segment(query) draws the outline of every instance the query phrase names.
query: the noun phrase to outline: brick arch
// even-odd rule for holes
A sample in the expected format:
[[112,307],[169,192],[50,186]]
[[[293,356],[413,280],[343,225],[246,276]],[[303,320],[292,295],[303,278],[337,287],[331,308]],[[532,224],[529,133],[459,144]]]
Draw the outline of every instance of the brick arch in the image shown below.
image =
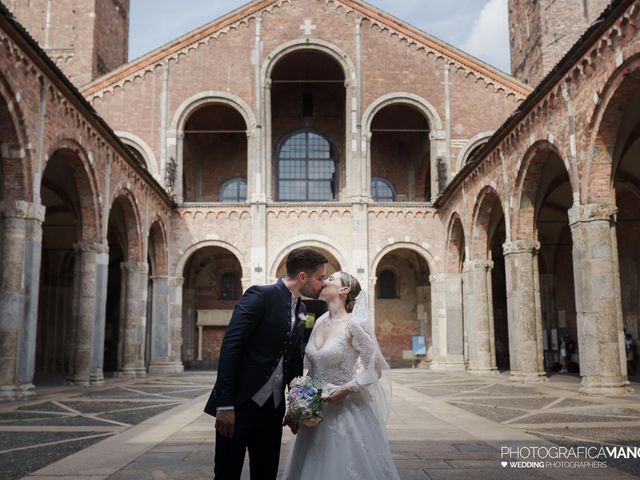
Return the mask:
[[448,224],[445,245],[445,271],[451,273],[462,273],[462,266],[466,256],[466,248],[464,227],[460,215],[455,211],[450,217]]
[[42,166],[43,178],[49,161],[56,153],[64,154],[66,163],[71,170],[78,197],[78,203],[76,213],[81,225],[80,240],[85,241],[101,242],[103,237],[102,227],[103,221],[101,203],[101,193],[94,168],[85,149],[75,140],[71,138],[62,138],[48,149],[46,157],[46,163]]
[[206,105],[213,105],[218,104],[228,106],[238,111],[245,121],[247,131],[253,131],[257,124],[255,114],[249,105],[240,97],[231,93],[222,91],[202,91],[184,100],[176,110],[172,118],[170,126],[170,132],[175,136],[180,135],[189,117],[199,108]]
[[336,246],[336,241],[328,237],[320,235],[301,235],[290,239],[284,244],[280,246],[276,249],[277,253],[274,258],[269,271],[269,278],[275,279],[277,275],[277,271],[280,265],[291,251],[297,248],[318,248],[324,250],[333,256],[338,263],[341,270],[347,270],[351,265],[340,252],[345,250]]
[[143,239],[140,214],[137,205],[137,201],[133,193],[127,187],[121,187],[116,190],[112,197],[109,218],[116,204],[121,207],[124,218],[124,225],[114,225],[115,228],[124,227],[124,230],[117,229],[117,232],[120,236],[121,243],[123,247],[126,262],[146,262],[143,251]]
[[459,172],[466,164],[471,154],[476,148],[481,146],[487,142],[491,138],[495,131],[485,131],[477,134],[468,140],[466,144],[460,151],[457,157],[456,162],[456,172]]
[[384,108],[393,105],[403,105],[413,107],[423,114],[428,121],[429,125],[432,130],[442,130],[442,122],[438,113],[434,106],[425,99],[417,95],[406,92],[393,92],[382,96],[372,102],[366,109],[362,117],[362,122],[364,135],[370,134],[371,125],[376,115]]
[[[183,101],[173,114],[167,136],[168,153],[166,161],[173,161],[173,165],[176,169],[172,193],[177,193],[179,202],[184,199],[185,193],[183,189],[184,163],[184,137],[183,132],[187,121],[193,113],[201,107],[208,105],[220,105],[232,108],[240,114],[244,121],[247,134],[247,172],[253,171],[254,159],[250,152],[255,151],[258,138],[255,134],[257,123],[255,115],[249,104],[240,97],[232,93],[221,91],[203,91],[191,96]],[[248,184],[248,192],[252,192],[254,188],[252,175],[247,178]],[[168,170],[170,165],[163,163],[161,169],[163,171]]]
[[373,277],[379,265],[383,258],[390,253],[397,250],[404,249],[414,251],[424,259],[428,266],[430,275],[432,275],[438,272],[437,263],[434,257],[428,249],[420,245],[409,242],[397,242],[387,246],[378,252],[371,264],[370,272]]
[[151,258],[153,275],[158,276],[164,276],[168,275],[168,246],[166,226],[162,218],[156,217],[152,222],[149,231],[148,238],[149,246],[148,251],[151,252],[151,245],[153,245],[153,255]]
[[636,53],[612,73],[603,87],[600,103],[594,111],[590,122],[591,134],[584,172],[582,188],[585,203],[593,203],[598,202],[615,204],[615,194],[613,184],[616,168],[622,154],[619,135],[628,106],[628,102],[640,89],[640,53]]
[[494,209],[499,208],[501,216],[504,216],[504,211],[503,202],[499,194],[493,186],[487,185],[482,188],[477,197],[473,212],[471,232],[471,237],[469,240],[469,250],[471,259],[489,259],[491,250],[490,243],[493,233],[492,228],[495,229],[496,225],[491,225]]
[[188,261],[197,250],[208,247],[218,247],[228,251],[237,259],[242,270],[243,279],[248,272],[247,271],[248,264],[244,256],[240,250],[232,244],[222,240],[204,240],[196,243],[187,248],[177,261],[175,272],[176,277],[184,278],[184,271]]
[[516,179],[511,204],[514,205],[512,220],[512,238],[518,239],[536,238],[536,220],[535,216],[539,206],[538,201],[539,185],[545,164],[553,156],[557,156],[563,164],[568,175],[574,193],[576,182],[559,147],[548,141],[542,140],[531,145],[524,155]]
[[356,68],[347,53],[332,43],[316,38],[301,38],[284,43],[272,50],[266,57],[261,69],[261,80],[263,85],[267,84],[271,77],[273,70],[279,61],[289,54],[303,50],[314,50],[328,55],[340,65],[343,71],[346,82],[353,82],[356,78]]
[[7,81],[0,74],[0,200],[18,200],[31,201],[33,194],[33,178],[31,149],[26,148],[29,142],[20,103],[15,101],[16,96]]

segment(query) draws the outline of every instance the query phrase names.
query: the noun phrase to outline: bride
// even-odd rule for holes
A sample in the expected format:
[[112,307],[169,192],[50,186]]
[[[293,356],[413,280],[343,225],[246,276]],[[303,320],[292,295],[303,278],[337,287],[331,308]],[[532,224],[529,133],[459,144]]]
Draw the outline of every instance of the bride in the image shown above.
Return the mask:
[[284,475],[284,480],[343,479],[400,479],[392,459],[385,428],[390,406],[390,387],[389,368],[380,351],[369,317],[366,297],[356,278],[345,272],[337,272],[329,277],[319,297],[328,303],[329,311],[318,319],[310,337],[305,351],[309,369],[308,374],[323,392],[322,415],[325,419],[316,427],[301,426],[292,442]]

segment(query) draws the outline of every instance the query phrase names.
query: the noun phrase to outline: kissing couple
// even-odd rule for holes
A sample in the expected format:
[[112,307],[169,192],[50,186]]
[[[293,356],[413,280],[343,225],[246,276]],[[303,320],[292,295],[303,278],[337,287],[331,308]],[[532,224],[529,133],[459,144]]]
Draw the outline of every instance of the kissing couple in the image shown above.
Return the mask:
[[[252,480],[277,479],[283,425],[287,425],[295,435],[290,447],[283,478],[287,480],[400,479],[392,459],[385,428],[390,408],[390,390],[389,368],[380,351],[369,314],[366,296],[356,278],[345,272],[337,272],[325,279],[326,257],[313,249],[295,249],[286,259],[286,276],[272,285],[250,287],[237,303],[222,343],[216,381],[204,411],[216,417],[215,465],[214,470],[216,480],[240,480],[247,449]],[[298,424],[286,416],[285,389],[293,379],[302,375],[305,366],[315,386],[323,390],[322,422],[314,427]],[[324,300],[329,308],[316,322],[304,351],[303,346],[306,312],[301,296]]]

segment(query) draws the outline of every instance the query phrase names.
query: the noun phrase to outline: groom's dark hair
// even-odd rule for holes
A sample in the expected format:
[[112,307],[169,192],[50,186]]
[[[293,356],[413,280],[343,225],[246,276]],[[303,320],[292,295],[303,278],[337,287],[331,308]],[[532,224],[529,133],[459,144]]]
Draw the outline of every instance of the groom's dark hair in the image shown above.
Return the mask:
[[320,253],[314,250],[306,248],[299,248],[294,250],[287,256],[286,265],[287,276],[290,278],[294,278],[301,272],[305,272],[310,275],[321,265],[328,263],[328,259]]

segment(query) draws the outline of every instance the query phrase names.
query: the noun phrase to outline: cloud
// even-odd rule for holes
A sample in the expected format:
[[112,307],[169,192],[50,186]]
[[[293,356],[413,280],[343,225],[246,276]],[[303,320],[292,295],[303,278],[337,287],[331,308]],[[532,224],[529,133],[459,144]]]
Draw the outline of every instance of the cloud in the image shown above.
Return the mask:
[[508,9],[507,0],[489,0],[480,13],[462,47],[462,50],[506,72],[510,72],[509,34],[508,25]]

